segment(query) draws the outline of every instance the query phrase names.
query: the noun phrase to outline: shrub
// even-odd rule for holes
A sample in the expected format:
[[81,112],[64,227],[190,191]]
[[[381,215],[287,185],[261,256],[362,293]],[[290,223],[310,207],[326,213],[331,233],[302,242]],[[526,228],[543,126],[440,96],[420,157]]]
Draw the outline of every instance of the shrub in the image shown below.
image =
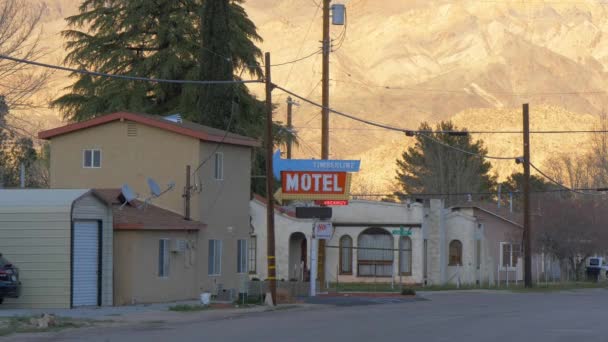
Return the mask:
[[414,289],[410,288],[405,288],[401,290],[401,295],[408,296],[412,296],[416,295],[416,291]]

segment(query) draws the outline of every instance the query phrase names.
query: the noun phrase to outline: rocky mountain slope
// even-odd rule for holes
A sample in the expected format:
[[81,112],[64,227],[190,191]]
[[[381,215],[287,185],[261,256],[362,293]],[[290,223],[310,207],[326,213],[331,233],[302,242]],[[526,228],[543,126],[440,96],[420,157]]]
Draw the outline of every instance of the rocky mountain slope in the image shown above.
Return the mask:
[[[460,126],[472,129],[521,129],[521,103],[530,102],[532,126],[538,129],[568,129],[592,127],[598,115],[608,103],[606,75],[608,68],[608,6],[594,0],[569,1],[415,0],[347,0],[347,27],[332,26],[332,36],[337,40],[344,28],[347,32],[343,44],[335,47],[331,57],[331,107],[365,118],[405,128],[416,128],[421,121],[435,121],[453,118]],[[274,64],[296,59],[318,50],[321,36],[321,11],[317,9],[318,0],[250,0],[244,5],[265,39],[260,48],[271,52]],[[359,178],[379,189],[387,189],[394,176],[394,161],[411,139],[332,115],[331,154],[334,158],[361,157],[364,171]],[[303,61],[274,68],[273,81],[313,100],[320,100],[320,54]],[[318,157],[320,153],[320,118],[318,108],[303,104],[295,110],[294,121],[303,142],[297,152],[302,157]],[[48,0],[49,10],[45,22],[45,43],[51,51],[50,60],[59,61],[63,54],[61,38],[58,34],[64,24],[63,17],[75,13],[79,0]],[[532,137],[533,155],[539,164],[554,151],[577,151],[588,137],[581,135],[570,137],[548,135]],[[482,135],[492,155],[516,155],[521,145],[521,136]],[[65,74],[57,74],[48,96],[54,96],[66,83]],[[495,162],[496,170],[504,177],[514,167]],[[274,98],[281,106],[287,97],[275,90]],[[277,111],[277,120],[284,120],[285,109],[282,105]],[[38,118],[51,126],[58,121]],[[59,113],[50,113],[52,119]],[[263,89],[253,88],[260,94]]]

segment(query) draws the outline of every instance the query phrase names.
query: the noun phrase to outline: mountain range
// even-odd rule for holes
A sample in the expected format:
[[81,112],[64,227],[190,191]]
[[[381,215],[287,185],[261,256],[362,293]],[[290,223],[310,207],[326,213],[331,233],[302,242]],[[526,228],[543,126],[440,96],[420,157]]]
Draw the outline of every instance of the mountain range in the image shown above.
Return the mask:
[[[422,121],[453,120],[458,126],[472,130],[521,130],[521,104],[530,103],[532,128],[537,130],[572,129],[591,129],[597,125],[599,116],[608,102],[607,88],[608,58],[608,7],[599,1],[588,0],[574,1],[420,0],[343,0],[347,10],[346,25],[331,27],[334,44],[330,60],[330,106],[355,116],[401,128],[416,129]],[[244,5],[265,41],[260,44],[261,50],[271,52],[273,65],[303,58],[320,49],[321,31],[321,13],[318,0],[249,0]],[[330,154],[332,158],[361,158],[363,172],[356,178],[361,188],[390,191],[394,175],[395,160],[413,140],[402,134],[364,125],[336,115],[331,115]],[[320,103],[321,56],[317,54],[297,62],[274,67],[273,82]],[[47,0],[48,10],[44,19],[44,42],[50,53],[47,59],[52,62],[61,61],[64,53],[60,31],[65,28],[64,17],[76,13],[79,0]],[[304,102],[294,110],[294,122],[301,142],[296,153],[297,158],[320,157],[320,110]],[[548,156],[557,152],[580,152],[589,137],[583,133],[567,137],[555,135],[532,135],[532,157],[540,166]],[[508,156],[521,154],[521,134],[481,134],[474,137],[483,139],[492,155]],[[69,82],[65,74],[57,73],[45,97],[55,97]],[[59,124],[60,113],[46,111],[34,118],[44,127]],[[519,167],[513,162],[494,162],[495,170],[502,179]],[[285,95],[275,90],[272,97],[278,105],[276,120],[285,121]],[[262,97],[263,87],[252,86],[254,92]]]

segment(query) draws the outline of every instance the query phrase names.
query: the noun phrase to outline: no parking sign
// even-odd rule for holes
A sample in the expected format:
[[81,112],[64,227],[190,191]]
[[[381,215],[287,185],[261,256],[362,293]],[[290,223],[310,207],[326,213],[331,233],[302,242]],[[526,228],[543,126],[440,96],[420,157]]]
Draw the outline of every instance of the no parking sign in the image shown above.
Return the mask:
[[333,234],[333,226],[331,222],[316,222],[315,225],[314,233],[316,238],[319,239],[324,240],[330,240]]

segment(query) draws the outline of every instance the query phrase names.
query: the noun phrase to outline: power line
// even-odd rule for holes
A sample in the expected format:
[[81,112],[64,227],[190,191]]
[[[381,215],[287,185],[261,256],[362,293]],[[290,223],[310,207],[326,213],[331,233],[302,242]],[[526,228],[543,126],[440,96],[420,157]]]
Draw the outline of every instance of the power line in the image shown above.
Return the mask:
[[[498,192],[459,192],[453,193],[445,192],[443,193],[440,192],[436,193],[408,193],[404,194],[394,193],[373,193],[351,194],[351,197],[384,197],[393,196],[406,198],[417,197],[428,197],[451,196],[473,196],[477,195],[481,196],[498,195]],[[539,193],[537,194],[548,193],[573,192],[584,191],[605,191],[601,188],[565,188],[561,189],[534,190],[529,193]],[[503,192],[501,194],[523,195],[523,191],[519,190]],[[581,193],[587,195],[604,195],[602,194]]]
[[[608,130],[548,130],[546,131],[530,131],[530,134],[572,134],[595,133],[608,133]],[[523,134],[523,131],[497,131],[471,130],[463,131],[469,134],[519,134],[517,135]],[[334,127],[329,130],[361,131],[382,131],[382,128],[367,128],[345,127]],[[462,131],[414,131],[420,133],[457,133]],[[303,126],[299,126],[294,128],[301,129],[318,130],[321,128],[317,127]]]
[[[332,108],[328,108],[329,111],[333,113],[367,125],[374,126],[383,129],[395,131],[410,134],[430,134],[434,133],[449,134],[523,134],[523,131],[503,131],[475,130],[470,131],[440,130],[435,131],[429,130],[414,130],[397,127],[396,126],[372,121],[360,118],[344,112],[338,111]],[[608,130],[538,130],[536,131],[530,131],[531,134],[563,134],[586,133],[608,133]],[[302,96],[275,84],[275,88],[276,88],[303,101],[319,108],[324,108],[321,104]],[[318,129],[311,127],[301,127],[299,128]],[[335,128],[338,129],[352,129],[350,128]]]
[[565,189],[565,190],[584,195],[600,196],[606,194],[600,193],[591,193],[580,191],[579,190],[570,188],[562,184],[556,180],[549,176],[538,168],[533,164],[529,161],[529,165],[540,174],[551,182]]
[[271,67],[284,66],[284,65],[293,64],[309,58],[321,53],[321,49],[318,49],[312,53],[303,57],[290,61],[276,64],[272,64]]
[[469,151],[453,146],[443,142],[442,141],[431,136],[426,134],[420,133],[418,133],[418,135],[430,140],[445,147],[450,148],[459,152],[473,156],[481,158],[493,159],[498,160],[514,160],[518,157],[505,157],[485,155],[474,152]]
[[104,73],[72,68],[49,64],[18,58],[0,54],[0,59],[10,60],[19,63],[27,64],[46,68],[96,76],[137,81],[142,81],[158,83],[189,84],[209,85],[216,84],[228,84],[261,83],[264,81],[260,80],[217,80],[213,81],[201,80],[185,80],[163,79],[142,77],[122,75]]
[[[360,81],[349,81],[337,79],[331,79],[332,82],[355,84],[370,88],[380,88],[390,90],[402,90],[414,92],[431,93],[452,93],[468,95],[475,95],[473,90],[442,89],[436,88],[419,88],[400,86],[371,84]],[[606,94],[608,91],[600,90],[590,90],[586,91],[541,92],[524,92],[502,91],[489,91],[487,93],[494,94],[520,96],[538,96],[561,95],[565,95]],[[350,74],[345,72],[346,76],[352,77]]]
[[[321,7],[321,3],[319,3],[312,18],[311,19],[308,29],[301,42],[299,50],[296,56],[296,60],[300,55],[304,46],[304,44],[310,32],[315,19]],[[292,73],[294,64],[293,63],[288,73],[287,77],[284,84],[288,84],[290,77]]]

